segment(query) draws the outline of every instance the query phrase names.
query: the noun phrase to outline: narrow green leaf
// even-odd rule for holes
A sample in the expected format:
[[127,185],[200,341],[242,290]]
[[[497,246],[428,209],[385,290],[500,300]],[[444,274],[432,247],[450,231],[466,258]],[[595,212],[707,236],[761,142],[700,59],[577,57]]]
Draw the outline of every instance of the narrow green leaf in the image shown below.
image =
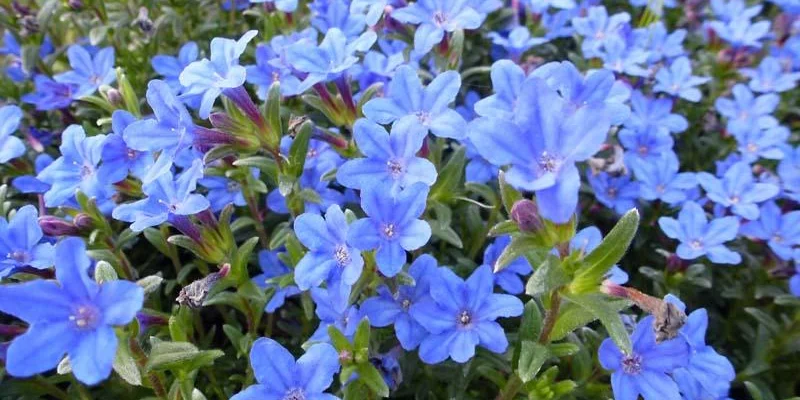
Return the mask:
[[526,340],[521,342],[521,352],[517,370],[519,375],[523,382],[528,382],[534,379],[543,365],[551,355],[548,347],[535,341]]
[[[561,306],[561,310],[552,330],[550,336],[551,341],[557,341],[562,339],[574,330],[586,325],[594,320],[598,319],[594,314],[585,308],[574,303],[568,302]],[[618,312],[631,306],[631,303],[626,300],[611,300],[606,303],[609,308]]]
[[306,120],[300,128],[291,145],[289,152],[289,163],[291,170],[291,176],[297,178],[301,175],[308,151],[309,142],[313,129],[313,123]]
[[584,258],[584,266],[577,272],[575,281],[575,287],[588,287],[595,286],[601,282],[606,273],[610,270],[612,266],[620,261],[630,245],[637,231],[640,217],[637,209],[632,209],[621,218],[616,225],[596,248]]
[[389,397],[389,389],[380,372],[370,363],[358,364],[357,370],[359,374],[359,381],[363,382],[373,393],[380,397]]
[[505,208],[507,213],[510,215],[512,208],[514,203],[522,198],[522,196],[519,191],[518,191],[506,182],[505,177],[505,172],[501,171],[500,170],[498,178],[502,202]]
[[545,261],[536,269],[534,273],[528,281],[526,287],[526,294],[533,296],[538,296],[556,289],[569,283],[569,278],[566,273],[561,267],[561,261],[557,256],[549,255]]
[[521,257],[523,257],[528,253],[537,251],[540,247],[536,238],[529,236],[514,236],[505,248],[496,261],[493,267],[495,272],[501,271],[511,263]]
[[353,346],[347,338],[334,326],[330,325],[328,328],[328,334],[334,347],[335,347],[338,352],[347,351],[353,353],[354,350]]
[[598,318],[608,332],[611,338],[623,352],[630,354],[632,350],[630,338],[619,314],[615,307],[609,304],[610,297],[601,293],[591,293],[587,294],[561,294],[565,299],[582,307],[591,313],[597,320]]
[[356,350],[366,350],[369,348],[370,334],[370,324],[368,318],[363,318],[360,322],[358,326],[355,334],[353,343]]
[[[281,95],[280,82],[276,81],[270,86],[266,106],[267,119],[271,133],[276,138],[280,138],[283,134],[281,118]],[[277,145],[277,141],[276,143],[271,143],[271,145]]]

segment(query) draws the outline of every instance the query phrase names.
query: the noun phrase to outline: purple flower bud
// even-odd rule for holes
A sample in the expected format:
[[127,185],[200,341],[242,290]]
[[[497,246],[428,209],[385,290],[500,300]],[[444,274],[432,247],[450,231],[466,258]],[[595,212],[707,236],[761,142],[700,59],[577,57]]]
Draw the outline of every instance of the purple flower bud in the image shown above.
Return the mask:
[[106,97],[109,103],[117,107],[123,106],[124,102],[123,98],[119,90],[115,88],[109,88],[106,92]]
[[73,219],[73,224],[79,229],[84,230],[88,230],[94,228],[94,222],[91,216],[87,214],[83,213],[78,213]]
[[532,200],[522,199],[514,203],[510,215],[511,219],[518,224],[520,231],[529,233],[540,231],[543,227],[539,214],[538,206]]
[[76,11],[80,11],[83,7],[84,5],[82,0],[68,0],[67,4],[72,10]]
[[71,222],[65,220],[51,215],[47,215],[39,217],[38,222],[44,234],[48,236],[72,236],[80,234],[80,229]]

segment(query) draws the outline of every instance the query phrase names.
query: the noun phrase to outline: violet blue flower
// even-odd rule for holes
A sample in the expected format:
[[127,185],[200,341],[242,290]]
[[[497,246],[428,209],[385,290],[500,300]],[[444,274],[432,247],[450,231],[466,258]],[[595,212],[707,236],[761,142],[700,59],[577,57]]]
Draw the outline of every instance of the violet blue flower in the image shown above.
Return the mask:
[[0,106],[0,164],[5,163],[24,154],[26,149],[23,141],[12,134],[18,129],[23,116],[23,112],[18,106],[12,105]]
[[676,253],[681,259],[692,260],[705,255],[714,263],[723,264],[739,264],[741,260],[741,255],[725,247],[724,243],[736,239],[739,227],[738,219],[732,216],[716,218],[709,222],[703,209],[696,202],[689,201],[684,203],[677,219],[666,217],[660,217],[658,221],[660,227],[666,236],[680,241]]
[[26,205],[17,210],[13,217],[7,221],[4,217],[0,217],[0,279],[12,274],[16,268],[28,266],[38,269],[45,269],[51,267],[54,262],[54,252],[53,245],[47,242],[42,242],[43,233],[38,223],[38,212],[33,205]]

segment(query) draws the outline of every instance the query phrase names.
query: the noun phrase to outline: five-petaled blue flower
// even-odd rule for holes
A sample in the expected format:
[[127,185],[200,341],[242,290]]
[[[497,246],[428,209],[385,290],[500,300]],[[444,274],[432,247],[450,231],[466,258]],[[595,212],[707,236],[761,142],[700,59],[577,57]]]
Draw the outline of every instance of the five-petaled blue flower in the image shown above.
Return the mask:
[[717,218],[709,222],[702,207],[693,201],[687,201],[682,207],[677,220],[669,217],[660,217],[658,221],[661,230],[669,237],[680,241],[676,253],[681,259],[692,260],[705,255],[714,263],[725,264],[739,264],[741,260],[741,255],[725,247],[724,243],[736,238],[739,227],[739,222],[737,218],[732,216]]
[[399,272],[406,261],[406,251],[416,250],[427,243],[431,235],[431,227],[426,221],[418,219],[425,210],[429,188],[423,183],[415,183],[399,191],[393,191],[391,183],[387,182],[366,188],[361,193],[361,205],[368,217],[352,222],[348,233],[347,242],[357,249],[364,250],[377,249],[376,258],[378,268],[384,276],[393,277]]
[[689,346],[681,337],[657,343],[653,327],[653,317],[649,316],[642,319],[637,325],[631,337],[633,352],[629,354],[622,352],[614,342],[609,338],[603,341],[598,351],[598,358],[604,369],[612,371],[611,382],[615,400],[637,400],[640,395],[646,400],[681,400],[680,389],[670,375],[676,368],[686,367],[689,354]]
[[429,296],[430,280],[436,276],[437,266],[436,260],[432,256],[425,254],[417,258],[411,265],[408,272],[415,281],[414,285],[403,285],[398,287],[394,294],[385,284],[377,288],[377,296],[366,299],[362,304],[361,309],[362,314],[368,318],[372,326],[381,327],[393,325],[398,339],[403,349],[412,350],[416,348],[428,334],[426,328],[410,316],[410,307],[419,301]]
[[[500,271],[494,273],[494,283],[499,286],[508,293],[518,295],[524,291],[524,285],[523,278],[532,273],[532,268],[526,257],[520,256],[512,261]],[[482,265],[490,266],[493,269],[496,262],[502,253],[512,240],[509,236],[500,236],[484,250]]]
[[630,160],[630,166],[639,184],[639,194],[641,198],[651,201],[660,200],[671,205],[679,204],[686,200],[688,191],[698,185],[695,174],[690,172],[678,173],[680,165],[676,155],[670,151],[660,156],[645,160],[635,159]]
[[177,56],[163,55],[160,54],[153,57],[151,61],[151,65],[156,72],[164,78],[163,80],[167,83],[176,95],[180,94],[184,89],[179,80],[180,74],[188,65],[197,60],[199,53],[198,45],[195,42],[191,41],[186,43],[181,47]]
[[29,266],[39,269],[45,269],[53,265],[54,259],[53,245],[47,242],[42,242],[43,233],[37,221],[38,213],[35,207],[31,205],[26,205],[19,209],[9,221],[0,216],[0,279],[10,275],[19,267]]
[[76,85],[78,89],[72,94],[74,99],[78,99],[92,94],[97,91],[101,85],[108,85],[112,83],[116,80],[116,73],[114,67],[115,59],[114,48],[110,47],[105,48],[98,51],[93,56],[85,49],[79,45],[73,45],[68,48],[67,53],[70,65],[74,69],[54,76],[55,80],[60,83]]
[[771,115],[777,108],[780,102],[780,97],[775,94],[767,94],[756,97],[744,84],[737,84],[732,89],[733,99],[721,97],[715,101],[715,108],[722,115],[728,119],[727,126],[728,131],[735,134],[753,129],[767,129],[777,126],[778,122],[776,118]]
[[390,13],[392,18],[403,23],[419,25],[416,30],[414,38],[415,51],[424,54],[429,52],[434,46],[442,41],[445,36],[445,32],[453,32],[460,29],[477,29],[485,18],[485,14],[480,13],[464,0],[420,0]]
[[319,83],[332,81],[340,77],[355,65],[359,60],[355,53],[367,51],[375,42],[377,38],[375,32],[369,31],[365,32],[355,39],[349,40],[339,28],[332,28],[326,32],[325,36],[319,46],[307,41],[299,41],[288,47],[286,57],[289,64],[297,70],[308,74],[298,87],[296,92],[301,93]]
[[37,110],[41,111],[45,111],[68,108],[73,102],[74,93],[78,90],[78,86],[73,84],[63,83],[58,82],[44,75],[37,75],[34,79],[35,90],[22,96],[21,99],[24,103],[34,104]]
[[216,99],[227,89],[237,88],[245,83],[246,77],[246,69],[239,64],[239,58],[244,52],[248,43],[259,33],[255,29],[247,32],[238,40],[217,37],[212,40],[210,46],[210,58],[192,62],[181,73],[179,79],[180,83],[187,88],[180,97],[202,96],[199,109],[200,118],[207,118],[210,113]]
[[523,313],[523,304],[517,297],[505,294],[493,294],[493,285],[492,270],[487,264],[477,268],[467,280],[463,280],[457,276],[448,268],[438,268],[430,283],[430,296],[412,305],[410,310],[412,317],[429,331],[430,335],[421,342],[419,352],[422,361],[429,364],[437,364],[449,358],[463,364],[474,356],[476,346],[481,346],[495,353],[502,353],[508,348],[508,340],[503,329],[495,320],[500,317],[516,317]]
[[334,285],[325,289],[321,288],[311,288],[311,296],[316,306],[315,312],[320,321],[318,328],[309,339],[310,342],[325,342],[329,341],[328,330],[332,325],[348,338],[352,338],[363,316],[357,305],[351,304],[349,299],[350,293],[350,287],[346,285]]
[[675,60],[667,67],[662,68],[655,74],[656,82],[653,88],[653,92],[661,92],[684,99],[691,102],[696,102],[700,100],[702,96],[701,92],[696,86],[707,83],[712,78],[706,77],[693,76],[690,62],[687,57],[680,57]]
[[800,211],[791,211],[783,215],[780,208],[773,200],[765,203],[761,206],[759,219],[754,221],[747,222],[741,226],[740,233],[746,236],[766,241],[771,250],[780,258],[784,260],[791,260],[793,257],[794,247],[800,245]]
[[294,223],[295,234],[300,242],[310,250],[304,255],[295,268],[295,281],[300,289],[305,290],[318,286],[323,282],[327,280],[329,287],[338,284],[353,286],[361,275],[364,262],[360,252],[347,243],[347,238],[349,225],[344,214],[338,205],[331,205],[327,210],[324,218],[315,213],[305,213],[297,217]]
[[5,368],[10,375],[20,377],[29,377],[55,368],[67,353],[72,371],[79,381],[91,385],[98,383],[110,376],[118,342],[114,327],[129,324],[143,306],[144,290],[132,282],[124,281],[109,281],[98,285],[88,276],[91,260],[87,257],[85,243],[80,238],[66,238],[57,245],[55,251],[57,282],[48,280],[34,280],[19,284],[3,286],[0,292],[0,311],[17,317],[30,324],[27,332],[15,338],[8,349]]
[[337,181],[344,186],[349,188],[360,189],[386,181],[394,182],[396,188],[406,187],[418,181],[430,186],[436,181],[437,173],[435,166],[427,159],[415,156],[420,149],[427,135],[427,130],[407,119],[402,119],[393,125],[390,134],[380,125],[366,119],[360,119],[354,124],[353,135],[360,151],[366,157],[349,160],[339,167],[337,174]]
[[113,133],[108,135],[106,139],[101,153],[102,163],[98,169],[98,174],[101,180],[109,182],[118,182],[126,178],[129,172],[134,176],[140,178],[145,176],[148,168],[154,163],[153,157],[150,152],[140,151],[130,148],[127,144],[123,136],[124,130],[136,120],[134,116],[125,110],[116,110],[112,115],[112,129]]
[[777,185],[770,183],[762,183],[756,182],[749,164],[745,162],[737,162],[726,170],[720,179],[707,172],[701,172],[696,175],[698,182],[706,192],[707,197],[715,203],[723,207],[730,207],[732,212],[737,215],[749,220],[756,220],[759,216],[758,203],[765,201],[778,195],[780,190]]
[[401,119],[409,119],[431,131],[435,136],[458,139],[465,137],[466,123],[461,115],[449,106],[455,99],[461,87],[461,79],[459,73],[452,71],[444,72],[438,76],[424,88],[415,68],[408,66],[400,66],[396,71],[394,76],[388,86],[388,97],[372,99],[365,104],[363,112],[368,119],[381,124],[388,124]]
[[796,87],[797,82],[800,78],[800,73],[796,72],[787,71],[782,64],[780,60],[771,56],[767,56],[761,61],[757,69],[745,68],[740,70],[741,74],[750,78],[749,86],[753,91],[765,93],[776,92],[784,92],[792,89]]
[[203,175],[203,168],[201,160],[195,160],[190,168],[181,173],[177,179],[173,179],[172,172],[168,172],[159,176],[156,180],[142,186],[146,198],[131,203],[121,204],[114,209],[112,215],[115,219],[132,223],[129,229],[139,232],[149,227],[155,226],[167,221],[172,217],[193,215],[208,208],[211,203],[202,195],[193,193],[196,187],[197,182]]
[[335,348],[329,344],[321,343],[311,346],[300,359],[295,360],[291,353],[273,339],[267,338],[260,338],[254,342],[250,351],[250,362],[258,384],[253,385],[233,396],[230,400],[306,400],[333,400],[339,398],[323,392],[332,384],[334,375],[340,369],[338,354]]
[[598,201],[607,207],[612,209],[618,214],[623,214],[631,209],[636,207],[636,200],[638,199],[640,190],[638,182],[632,180],[630,175],[612,175],[604,171],[594,174],[589,171],[588,179]]

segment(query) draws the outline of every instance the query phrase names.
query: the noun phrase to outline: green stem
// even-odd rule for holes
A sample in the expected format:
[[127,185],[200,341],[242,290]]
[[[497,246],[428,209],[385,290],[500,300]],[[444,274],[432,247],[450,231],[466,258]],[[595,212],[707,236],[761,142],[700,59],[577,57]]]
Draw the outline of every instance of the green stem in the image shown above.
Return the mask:
[[245,196],[247,204],[252,215],[255,221],[256,221],[255,226],[261,244],[263,249],[269,249],[269,237],[264,227],[264,221],[262,216],[259,211],[257,201],[252,193],[248,189],[248,194]]
[[[147,357],[137,339],[131,336],[128,341],[128,346],[135,361],[141,371],[146,371]],[[161,376],[159,376],[154,370],[146,373],[148,379],[156,395],[160,399],[165,400],[168,398],[164,383]]]
[[557,290],[552,292],[550,302],[550,308],[547,312],[544,321],[542,330],[538,340],[540,344],[545,344],[549,343],[549,337],[551,333],[557,318],[559,311],[561,302],[559,293]]
[[512,373],[512,374],[504,387],[501,392],[496,398],[496,400],[511,400],[515,398],[519,391],[522,387],[523,383],[522,381],[516,373]]

